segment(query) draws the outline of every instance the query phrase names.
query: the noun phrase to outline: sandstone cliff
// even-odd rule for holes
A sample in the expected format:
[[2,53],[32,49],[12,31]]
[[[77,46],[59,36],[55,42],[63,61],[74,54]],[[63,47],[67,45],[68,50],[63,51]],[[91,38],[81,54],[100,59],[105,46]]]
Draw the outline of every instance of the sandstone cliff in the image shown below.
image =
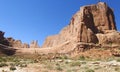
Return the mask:
[[[89,5],[81,7],[80,9],[72,18],[69,25],[62,29],[59,34],[52,36],[47,37],[42,47],[53,47],[66,43],[64,42],[69,42],[69,46],[70,46],[69,48],[71,48],[75,47],[72,45],[72,47],[71,44],[71,43],[76,45],[77,44],[82,43],[80,42],[85,43],[101,44],[109,42],[108,40],[111,38],[111,43],[120,43],[120,33],[115,30],[117,30],[116,27],[114,15],[112,10],[107,4],[103,2],[99,2],[98,4],[93,5]],[[114,33],[112,32],[113,30],[114,32]],[[113,37],[116,36],[116,38]],[[63,48],[64,46],[64,45],[62,46]],[[80,47],[76,46],[77,47],[79,48]],[[67,48],[69,47],[65,47],[66,48]],[[106,32],[107,31],[109,32]],[[109,38],[106,38],[107,37]]]

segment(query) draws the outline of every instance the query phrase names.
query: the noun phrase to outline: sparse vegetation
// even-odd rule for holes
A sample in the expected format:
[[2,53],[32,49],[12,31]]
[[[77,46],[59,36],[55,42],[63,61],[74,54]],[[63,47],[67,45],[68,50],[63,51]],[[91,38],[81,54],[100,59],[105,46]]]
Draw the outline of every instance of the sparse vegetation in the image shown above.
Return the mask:
[[11,66],[10,69],[12,71],[16,70],[16,67],[15,66]]
[[120,62],[120,57],[118,60],[117,58],[117,62]]
[[117,71],[120,71],[120,67],[116,67],[115,70],[115,71],[119,72]]
[[62,71],[63,70],[62,67],[58,66],[55,68],[59,71]]
[[8,71],[2,70],[2,72],[6,72]]
[[0,63],[0,67],[8,66],[8,64],[4,63]]
[[87,69],[89,70],[86,70],[86,72],[95,72],[95,71],[91,69]]
[[80,60],[85,60],[85,57],[84,56],[80,56],[79,59]]
[[53,65],[52,67],[50,64],[46,66],[47,69],[52,70],[53,69]]
[[72,72],[72,70],[68,69],[70,70],[65,71],[68,72]]
[[[104,69],[106,70],[106,67],[100,65],[101,63],[105,64],[102,62],[106,61],[107,62],[111,61],[115,62],[112,60],[116,60],[116,62],[119,62],[120,59],[117,57],[106,58],[105,60],[97,59],[91,59],[90,57],[90,59],[83,57],[85,56],[80,56],[78,59],[78,56],[75,60],[75,58],[73,59],[67,58],[63,56],[60,57],[62,58],[57,58],[53,60],[51,58],[51,62],[48,57],[48,60],[46,56],[46,59],[36,62],[34,60],[36,59],[29,59],[25,58],[13,57],[9,58],[11,57],[1,57],[0,60],[1,58],[0,68],[8,66],[8,69],[12,71],[13,71],[20,68],[20,69],[24,69],[24,67],[27,68],[27,66],[31,65],[35,65],[35,69],[37,67],[38,69],[37,65],[36,65],[34,64],[38,64],[38,65],[40,68],[41,69],[43,68],[43,70],[41,70],[43,72],[56,71],[60,72],[58,71],[62,72],[60,71],[67,72],[81,72],[79,71],[83,72],[81,71],[86,72],[95,72],[99,70]],[[120,68],[113,65],[111,65],[110,68],[114,70],[113,72],[115,71],[118,72],[120,71]],[[3,69],[3,71],[2,70],[2,68],[0,71],[3,72],[5,71],[7,71]],[[87,66],[90,65],[92,66]],[[117,66],[119,66],[118,64]],[[4,60],[6,61],[3,61]]]
[[73,62],[69,65],[72,66],[81,66],[81,63],[79,62]]

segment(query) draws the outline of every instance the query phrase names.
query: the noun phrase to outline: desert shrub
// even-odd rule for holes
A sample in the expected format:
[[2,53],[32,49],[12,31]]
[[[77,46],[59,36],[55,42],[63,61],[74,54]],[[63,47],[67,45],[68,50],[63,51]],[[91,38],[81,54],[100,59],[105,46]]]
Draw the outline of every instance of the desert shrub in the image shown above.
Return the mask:
[[58,63],[55,64],[58,66],[60,66],[60,64]]
[[16,66],[23,67],[27,67],[27,64],[23,62],[17,62],[13,63],[10,63],[10,66]]
[[8,64],[4,63],[0,63],[0,67],[8,66]]
[[86,64],[86,62],[81,62],[81,64]]
[[0,57],[0,62],[6,62],[6,58],[2,57]]
[[27,64],[26,63],[22,63],[18,62],[19,63],[15,63],[15,66],[23,67],[27,67]]
[[82,64],[79,62],[73,62],[69,65],[72,66],[80,66]]
[[117,59],[117,62],[120,62],[120,59]]
[[27,64],[20,64],[20,67],[27,67]]
[[68,70],[65,72],[72,72],[72,70]]
[[47,69],[52,70],[53,69],[53,65],[52,67],[49,63],[46,67]]
[[101,69],[103,68],[99,66],[97,68],[97,65],[94,69],[96,70]]
[[117,71],[120,71],[120,68],[118,67],[116,67],[115,70],[115,71],[119,72]]
[[16,70],[16,67],[15,66],[11,66],[10,69],[12,71]]
[[2,72],[6,72],[8,71],[2,70]]
[[85,60],[85,57],[84,56],[80,56],[79,59],[80,60]]
[[59,66],[58,66],[55,68],[59,71],[63,71],[63,69]]
[[20,60],[15,58],[14,60],[13,58],[13,62],[20,62]]
[[89,70],[86,70],[86,72],[95,72],[95,71],[91,69],[87,69]]
[[69,64],[68,60],[67,62],[66,60],[65,64]]
[[20,64],[18,63],[10,63],[10,66],[18,66]]
[[56,58],[60,59],[67,59],[69,58],[65,55],[62,55]]

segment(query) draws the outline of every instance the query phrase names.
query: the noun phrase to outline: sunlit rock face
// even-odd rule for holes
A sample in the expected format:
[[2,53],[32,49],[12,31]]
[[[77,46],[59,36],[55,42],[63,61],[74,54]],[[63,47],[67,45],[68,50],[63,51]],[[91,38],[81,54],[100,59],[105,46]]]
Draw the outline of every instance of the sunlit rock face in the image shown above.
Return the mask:
[[100,2],[97,4],[84,6],[80,8],[80,10],[72,17],[70,22],[68,26],[64,27],[60,32],[59,34],[52,36],[48,36],[45,41],[42,47],[53,47],[57,45],[63,44],[65,42],[80,43],[80,42],[89,43],[100,43],[98,42],[102,43],[100,35],[95,35],[98,34],[104,34],[102,35],[106,34],[106,31],[112,30],[116,31],[117,30],[116,27],[115,20],[113,12],[111,8],[107,6],[107,4],[103,2]]

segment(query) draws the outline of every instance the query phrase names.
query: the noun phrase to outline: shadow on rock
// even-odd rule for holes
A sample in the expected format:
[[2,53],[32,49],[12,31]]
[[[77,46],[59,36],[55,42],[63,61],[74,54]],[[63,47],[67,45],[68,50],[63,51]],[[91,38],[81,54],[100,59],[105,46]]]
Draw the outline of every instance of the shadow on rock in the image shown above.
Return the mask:
[[0,54],[4,54],[10,56],[15,54],[16,50],[17,49],[12,48],[8,48],[1,46],[0,47]]

